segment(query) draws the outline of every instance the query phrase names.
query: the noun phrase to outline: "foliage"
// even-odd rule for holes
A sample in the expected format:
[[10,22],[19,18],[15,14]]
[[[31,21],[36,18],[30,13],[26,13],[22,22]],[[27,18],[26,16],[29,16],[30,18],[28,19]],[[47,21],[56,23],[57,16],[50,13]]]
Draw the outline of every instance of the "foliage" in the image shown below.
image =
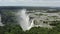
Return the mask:
[[2,18],[0,19],[2,19],[2,23],[7,24],[14,23],[18,22],[16,21],[15,12],[12,10],[1,10],[1,14]]
[[60,29],[59,31],[60,27],[60,26],[58,26],[59,28],[56,27],[52,29],[45,28],[39,27],[34,27],[29,30],[25,31],[23,31],[21,27],[18,25],[13,25],[9,24],[11,25],[7,25],[0,27],[0,34],[60,34]]

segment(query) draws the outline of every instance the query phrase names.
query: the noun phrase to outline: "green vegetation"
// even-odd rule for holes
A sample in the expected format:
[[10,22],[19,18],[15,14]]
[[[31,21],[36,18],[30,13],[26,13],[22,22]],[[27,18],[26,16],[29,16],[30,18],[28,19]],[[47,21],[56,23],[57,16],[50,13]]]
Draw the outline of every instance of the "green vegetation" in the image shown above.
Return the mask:
[[18,22],[16,20],[15,13],[17,13],[13,11],[15,10],[1,10],[1,18],[2,16],[1,20],[2,18],[2,23],[7,24],[13,23],[11,24]]
[[44,28],[40,27],[34,27],[29,30],[25,31],[23,31],[21,27],[18,25],[14,25],[8,24],[10,25],[7,25],[0,27],[0,34],[60,34],[60,24],[58,25],[56,26],[58,27],[54,27],[53,29]]

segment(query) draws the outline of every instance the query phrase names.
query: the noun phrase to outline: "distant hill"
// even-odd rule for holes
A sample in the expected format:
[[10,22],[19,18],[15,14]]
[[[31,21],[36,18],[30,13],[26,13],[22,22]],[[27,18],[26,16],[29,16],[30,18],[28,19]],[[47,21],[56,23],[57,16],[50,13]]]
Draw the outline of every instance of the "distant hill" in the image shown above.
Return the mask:
[[26,6],[0,6],[0,10],[3,9],[24,9],[22,8],[29,9],[60,9],[60,7],[38,7]]

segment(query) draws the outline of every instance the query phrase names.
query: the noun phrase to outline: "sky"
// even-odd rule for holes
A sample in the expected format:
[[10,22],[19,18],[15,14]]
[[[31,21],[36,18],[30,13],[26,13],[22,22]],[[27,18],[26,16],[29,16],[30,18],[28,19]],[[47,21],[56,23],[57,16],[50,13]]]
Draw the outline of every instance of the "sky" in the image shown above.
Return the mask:
[[60,7],[60,0],[0,0],[0,6],[49,6],[56,7]]

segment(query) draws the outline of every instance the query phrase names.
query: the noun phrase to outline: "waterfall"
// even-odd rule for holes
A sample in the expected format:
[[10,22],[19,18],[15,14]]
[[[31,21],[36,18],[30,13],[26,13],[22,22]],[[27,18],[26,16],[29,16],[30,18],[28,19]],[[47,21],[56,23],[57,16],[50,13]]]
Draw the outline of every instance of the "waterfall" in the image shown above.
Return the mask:
[[18,21],[20,25],[24,31],[28,30],[32,27],[33,23],[30,23],[29,19],[29,15],[26,14],[26,9],[24,9],[20,10],[17,14],[18,14]]
[[1,14],[0,17],[0,26],[4,26],[1,22]]
[[38,26],[43,27],[47,27],[48,28],[53,26],[48,26],[48,25],[43,23],[41,24],[40,22],[40,25],[35,25],[34,22],[35,19],[34,18],[30,19],[29,17],[30,15],[25,12],[27,12],[26,9],[21,9],[23,10],[19,10],[17,14],[18,16],[18,22],[20,26],[21,26],[24,31],[29,30],[33,27],[38,27]]

